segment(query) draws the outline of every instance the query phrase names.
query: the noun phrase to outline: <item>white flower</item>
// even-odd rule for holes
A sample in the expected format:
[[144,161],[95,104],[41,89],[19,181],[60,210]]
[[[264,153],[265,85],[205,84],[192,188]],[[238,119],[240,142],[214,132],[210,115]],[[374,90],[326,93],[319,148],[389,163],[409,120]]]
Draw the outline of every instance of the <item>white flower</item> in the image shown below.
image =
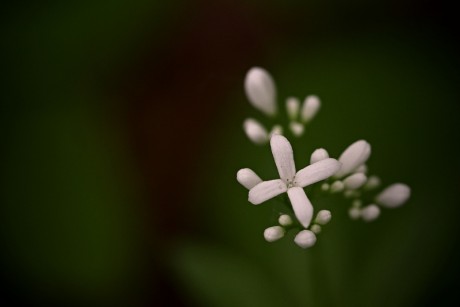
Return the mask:
[[244,121],[243,126],[245,132],[249,139],[254,143],[259,145],[268,142],[269,139],[267,130],[257,121],[255,119],[249,118]]
[[291,202],[295,215],[301,224],[307,229],[311,221],[313,213],[313,208],[303,189],[304,187],[325,179],[334,174],[340,168],[340,164],[336,159],[329,158],[308,166],[304,168],[296,173],[292,148],[289,142],[285,137],[278,135],[274,135],[271,139],[270,143],[273,156],[279,173],[280,179],[260,182],[249,191],[249,202],[256,205],[272,198],[286,191]]
[[364,221],[369,222],[373,221],[373,220],[377,219],[380,214],[380,208],[374,204],[372,204],[365,207],[361,210],[361,216]]
[[272,242],[276,241],[280,239],[284,236],[285,232],[284,228],[280,226],[275,226],[265,229],[264,234],[265,241]]
[[368,159],[370,155],[371,151],[371,147],[369,143],[364,140],[359,140],[350,145],[341,155],[338,161],[342,163],[341,169],[335,174],[335,177],[340,178],[345,176],[351,173],[365,163]]
[[286,107],[287,113],[290,119],[292,120],[296,120],[299,114],[300,104],[300,102],[298,98],[293,97],[289,97],[286,101]]
[[321,103],[318,97],[314,95],[309,95],[311,96],[307,96],[303,104],[301,112],[301,118],[304,123],[306,123],[313,119],[319,110]]
[[320,211],[319,211],[316,217],[315,221],[316,223],[321,225],[325,225],[330,222],[331,218],[331,212],[328,210],[322,210]]
[[265,69],[258,67],[252,67],[248,72],[245,79],[245,89],[247,97],[254,107],[267,114],[271,116],[275,115],[277,110],[276,101],[276,90],[275,85],[273,79],[269,73]]
[[318,148],[320,149],[316,149],[312,154],[310,160],[310,164],[313,164],[319,161],[329,158],[328,152],[324,149],[322,148]]
[[405,184],[400,183],[396,183],[388,187],[383,191],[376,197],[376,202],[381,205],[388,208],[393,208],[398,207],[405,203],[410,196],[410,187]]
[[281,215],[278,219],[279,224],[283,226],[287,226],[291,225],[293,221],[292,220],[290,216],[286,214],[282,214],[284,215]]
[[364,185],[366,183],[367,177],[362,173],[356,173],[352,175],[351,175],[346,178],[345,178],[343,182],[346,189],[353,190],[357,189]]
[[243,168],[245,169],[240,169],[237,173],[237,181],[242,185],[249,190],[251,189],[256,185],[263,181],[262,180],[254,171],[248,168]]
[[313,246],[316,242],[316,234],[309,230],[301,230],[296,236],[294,240],[295,243],[302,248],[305,248],[303,249]]

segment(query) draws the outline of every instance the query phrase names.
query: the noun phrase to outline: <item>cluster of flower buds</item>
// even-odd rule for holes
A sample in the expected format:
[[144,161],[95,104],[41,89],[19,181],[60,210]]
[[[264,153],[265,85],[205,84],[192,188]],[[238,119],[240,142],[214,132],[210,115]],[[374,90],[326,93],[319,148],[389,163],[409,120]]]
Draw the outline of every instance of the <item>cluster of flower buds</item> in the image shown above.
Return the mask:
[[[248,72],[245,79],[245,90],[247,98],[254,107],[266,115],[271,118],[275,118],[278,114],[276,91],[275,83],[272,77],[265,69],[258,67],[253,67]],[[289,128],[293,135],[299,137],[304,134],[305,125],[312,120],[320,109],[321,103],[317,96],[311,95],[306,97],[301,107],[300,99],[294,97],[289,97],[286,101],[286,111],[290,122]],[[280,124],[275,124],[269,132],[260,122],[253,118],[247,118],[243,124],[243,129],[250,140],[254,143],[259,145],[267,143],[270,139],[271,135],[276,134],[282,135],[284,130]]]

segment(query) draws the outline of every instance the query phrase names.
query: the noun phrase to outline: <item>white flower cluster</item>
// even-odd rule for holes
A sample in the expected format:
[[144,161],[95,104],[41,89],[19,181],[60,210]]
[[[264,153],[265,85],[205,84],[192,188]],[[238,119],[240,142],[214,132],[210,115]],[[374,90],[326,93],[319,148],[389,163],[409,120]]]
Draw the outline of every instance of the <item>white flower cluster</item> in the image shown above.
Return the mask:
[[[310,157],[310,165],[296,172],[292,147],[286,137],[282,136],[282,127],[276,124],[269,133],[257,120],[249,118],[244,121],[244,129],[250,140],[257,144],[264,144],[269,142],[273,156],[279,175],[279,179],[264,181],[252,170],[248,168],[240,169],[237,173],[237,181],[249,190],[248,199],[250,203],[257,205],[286,192],[296,221],[289,214],[280,214],[278,221],[279,225],[267,228],[264,232],[264,238],[269,242],[277,241],[284,236],[287,230],[300,228],[294,240],[297,245],[303,248],[312,247],[316,242],[317,236],[321,231],[321,227],[331,221],[331,213],[328,209],[319,211],[313,221],[314,209],[303,188],[316,183],[325,180],[320,189],[323,194],[334,193],[342,193],[347,198],[352,199],[352,205],[349,210],[349,216],[353,219],[361,219],[367,222],[375,220],[380,214],[380,207],[393,208],[401,206],[410,196],[410,189],[407,185],[400,183],[391,185],[369,200],[368,194],[380,186],[380,179],[375,176],[367,176],[367,168],[366,163],[371,153],[371,145],[364,140],[357,141],[350,145],[340,156],[338,160],[329,157],[328,152],[322,148],[315,150]],[[272,117],[277,114],[276,91],[273,79],[267,71],[261,68],[255,67],[248,71],[245,82],[245,90],[248,98],[252,105],[267,115]],[[291,97],[286,100],[286,110],[290,120],[289,128],[294,136],[302,136],[304,129],[304,125],[313,119],[320,107],[320,99],[315,96],[307,96],[301,108],[299,99]]]

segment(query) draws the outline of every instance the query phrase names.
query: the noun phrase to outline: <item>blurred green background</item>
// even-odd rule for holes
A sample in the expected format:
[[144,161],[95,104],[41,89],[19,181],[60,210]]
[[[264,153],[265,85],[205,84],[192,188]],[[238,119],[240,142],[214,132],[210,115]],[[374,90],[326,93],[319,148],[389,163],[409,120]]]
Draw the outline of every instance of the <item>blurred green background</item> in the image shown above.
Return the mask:
[[[3,140],[1,222],[3,305],[9,306],[449,306],[455,302],[460,270],[458,191],[460,187],[458,155],[459,67],[455,11],[444,1],[206,1],[102,1],[10,3],[2,10],[2,101],[1,119]],[[320,95],[324,106],[302,139],[293,142],[297,166],[305,166],[313,149],[324,146],[335,158],[353,141],[364,138],[372,144],[373,153],[369,162],[371,173],[380,175],[385,184],[403,181],[412,187],[412,199],[402,208],[384,211],[375,223],[352,222],[346,215],[348,204],[335,196],[314,201],[315,209],[326,208],[333,210],[333,220],[323,231],[315,247],[305,251],[293,245],[293,234],[274,244],[265,243],[262,230],[275,224],[277,214],[271,201],[256,207],[247,203],[247,191],[235,181],[237,169],[250,166],[263,178],[275,178],[276,169],[268,146],[256,147],[247,140],[242,130],[242,121],[250,115],[267,124],[266,119],[249,105],[242,90],[245,73],[253,65],[267,68],[276,79],[280,104],[288,96]]]

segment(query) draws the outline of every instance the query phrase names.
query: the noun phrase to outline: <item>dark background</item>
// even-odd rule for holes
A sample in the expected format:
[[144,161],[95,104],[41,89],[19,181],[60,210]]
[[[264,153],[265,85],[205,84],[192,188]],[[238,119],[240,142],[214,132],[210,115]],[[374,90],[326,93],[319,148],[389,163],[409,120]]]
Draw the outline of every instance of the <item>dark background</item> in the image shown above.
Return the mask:
[[[451,306],[456,303],[459,269],[459,170],[458,122],[459,100],[458,17],[447,1],[164,1],[52,1],[5,4],[2,10],[2,103],[1,116],[3,152],[2,167],[1,235],[3,292],[0,304],[7,306]],[[349,143],[364,137],[374,146],[369,168],[387,184],[400,181],[412,186],[412,198],[403,208],[385,211],[376,223],[351,222],[346,216],[347,204],[338,199],[317,200],[313,205],[332,209],[334,217],[314,248],[303,252],[292,243],[292,236],[274,244],[263,242],[262,231],[273,224],[272,202],[256,207],[248,205],[246,191],[235,182],[236,170],[249,166],[266,179],[277,175],[268,147],[255,147],[244,136],[241,125],[248,115],[264,122],[265,118],[248,104],[243,91],[244,75],[251,66],[265,66],[276,80],[280,103],[288,96],[320,95],[324,106],[303,139],[293,143],[297,166],[304,166],[314,148],[324,147],[336,158]]]

